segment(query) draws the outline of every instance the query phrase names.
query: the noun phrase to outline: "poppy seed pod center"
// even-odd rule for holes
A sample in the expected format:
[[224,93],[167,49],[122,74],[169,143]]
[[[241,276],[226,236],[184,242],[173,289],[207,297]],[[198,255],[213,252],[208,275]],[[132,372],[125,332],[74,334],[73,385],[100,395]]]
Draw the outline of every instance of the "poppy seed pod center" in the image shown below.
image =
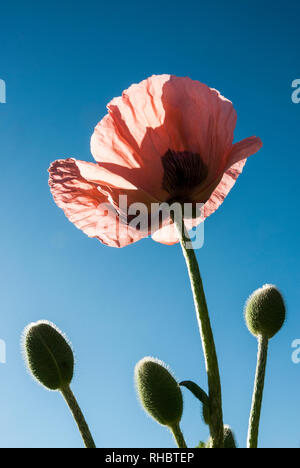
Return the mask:
[[169,149],[162,158],[162,163],[164,171],[162,185],[163,189],[167,191],[170,195],[170,199],[169,202],[179,202],[183,203],[192,201],[190,197],[191,191],[205,181],[209,170],[202,160],[200,154],[187,151],[179,152],[173,151]]

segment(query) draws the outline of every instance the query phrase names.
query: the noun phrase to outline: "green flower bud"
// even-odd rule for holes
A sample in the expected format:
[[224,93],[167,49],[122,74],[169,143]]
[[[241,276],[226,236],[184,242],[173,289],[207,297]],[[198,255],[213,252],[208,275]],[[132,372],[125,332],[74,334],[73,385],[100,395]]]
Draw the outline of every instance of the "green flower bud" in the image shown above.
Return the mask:
[[245,318],[248,329],[254,336],[263,336],[269,339],[273,337],[281,328],[285,321],[286,311],[285,304],[282,296],[278,289],[273,285],[266,284],[261,288],[255,291],[249,298],[245,307]]
[[236,444],[234,435],[229,425],[224,425],[224,448],[236,448]]
[[[224,435],[223,439],[224,443],[223,448],[237,448],[235,440],[234,435],[229,425],[224,425]],[[212,448],[212,440],[210,436],[205,446],[205,448]]]
[[183,400],[181,390],[179,385],[166,366],[162,361],[150,357],[146,357],[138,362],[135,368],[135,378],[138,396],[144,409],[160,424],[170,427],[173,427],[180,422],[183,410]]
[[74,358],[72,349],[66,338],[58,328],[53,324],[47,321],[37,321],[39,322],[29,324],[25,329],[23,333],[22,347],[29,371],[37,381],[50,390],[61,390],[70,384],[73,376]]

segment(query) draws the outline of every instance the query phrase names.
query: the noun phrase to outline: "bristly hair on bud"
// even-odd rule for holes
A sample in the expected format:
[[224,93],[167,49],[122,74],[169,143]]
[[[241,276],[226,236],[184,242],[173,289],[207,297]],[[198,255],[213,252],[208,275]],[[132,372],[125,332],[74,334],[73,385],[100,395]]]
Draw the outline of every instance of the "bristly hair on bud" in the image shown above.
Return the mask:
[[265,284],[263,287],[258,289],[251,294],[245,305],[245,318],[248,329],[256,337],[261,336],[270,339],[281,329],[285,321],[286,315],[286,307],[282,295],[276,286],[269,284]]
[[50,322],[44,320],[29,324],[24,330],[21,343],[23,355],[29,371],[34,378],[42,385],[50,390],[61,390],[70,385],[73,377],[74,365],[74,355],[70,343],[64,334],[59,330],[57,326]]
[[183,408],[183,399],[181,390],[178,383],[169,370],[165,363],[157,359],[150,357],[145,357],[136,364],[135,371],[135,380],[138,396],[143,407],[148,414],[160,424],[171,428],[179,424],[182,416]]

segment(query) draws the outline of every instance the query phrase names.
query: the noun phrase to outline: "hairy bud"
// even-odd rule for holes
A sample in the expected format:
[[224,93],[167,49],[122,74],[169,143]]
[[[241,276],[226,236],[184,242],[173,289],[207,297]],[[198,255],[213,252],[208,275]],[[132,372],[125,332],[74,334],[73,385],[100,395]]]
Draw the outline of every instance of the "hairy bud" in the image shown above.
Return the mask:
[[30,372],[37,381],[50,390],[61,390],[70,384],[73,376],[74,360],[73,352],[70,345],[65,337],[59,329],[53,324],[47,321],[38,321],[27,326],[24,331],[22,345],[25,358]]
[[282,296],[278,289],[273,285],[266,284],[261,288],[255,291],[249,298],[245,307],[245,316],[247,327],[252,334],[256,336],[263,336],[269,339],[271,338],[280,330],[284,323],[286,314],[285,304]]
[[224,448],[236,448],[236,444],[234,435],[229,425],[224,425]]
[[146,357],[138,362],[135,368],[135,378],[138,395],[141,402],[145,410],[160,424],[170,427],[172,427],[180,422],[183,410],[183,400],[180,386],[162,361],[150,357]]

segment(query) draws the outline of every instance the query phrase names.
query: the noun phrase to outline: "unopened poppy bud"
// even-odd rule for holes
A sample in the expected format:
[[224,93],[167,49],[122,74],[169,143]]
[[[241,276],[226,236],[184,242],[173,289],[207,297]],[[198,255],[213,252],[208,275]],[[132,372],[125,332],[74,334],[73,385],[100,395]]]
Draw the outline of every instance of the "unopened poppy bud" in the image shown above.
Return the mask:
[[[229,425],[224,425],[223,448],[237,448],[235,440],[234,435]],[[210,437],[205,445],[204,449],[205,448],[212,448],[212,438]]]
[[252,334],[256,336],[262,336],[270,339],[280,330],[285,321],[286,311],[285,304],[282,296],[278,289],[273,285],[266,284],[261,288],[255,291],[249,298],[245,307],[245,316],[247,327]]
[[167,426],[171,428],[178,424],[181,420],[183,409],[183,400],[180,386],[162,361],[150,357],[146,357],[138,362],[135,368],[135,378],[138,395],[141,402],[144,408],[159,424]]
[[53,324],[47,321],[38,321],[27,326],[24,331],[22,344],[25,357],[29,369],[34,378],[44,386],[51,390],[61,390],[70,384],[73,376],[74,358],[72,349],[66,338],[58,328]]
[[236,448],[236,444],[234,435],[229,425],[224,425],[224,448]]

